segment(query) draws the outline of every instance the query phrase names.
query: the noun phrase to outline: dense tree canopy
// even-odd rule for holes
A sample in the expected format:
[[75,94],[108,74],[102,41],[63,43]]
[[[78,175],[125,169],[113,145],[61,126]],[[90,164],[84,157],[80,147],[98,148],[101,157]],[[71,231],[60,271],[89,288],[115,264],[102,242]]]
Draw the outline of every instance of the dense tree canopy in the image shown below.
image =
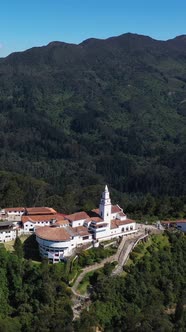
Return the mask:
[[[0,331],[15,332],[56,332],[62,331],[67,332],[87,332],[94,331],[95,327],[99,327],[104,331],[116,332],[129,331],[149,332],[153,331],[170,332],[184,332],[186,327],[186,286],[185,282],[186,268],[185,256],[186,252],[186,238],[184,234],[177,232],[152,237],[144,244],[139,244],[131,254],[130,261],[124,268],[123,276],[111,276],[114,265],[107,263],[102,270],[97,271],[89,277],[91,288],[91,306],[82,312],[80,319],[73,322],[71,292],[68,286],[70,280],[74,278],[72,261],[77,265],[77,260],[51,265],[45,260],[41,263],[37,263],[22,258],[21,243],[16,240],[14,253],[7,252],[1,243],[0,250]],[[100,248],[96,254],[95,249],[84,255],[80,253],[78,266],[83,266],[98,262],[98,258],[107,256],[107,252]]]
[[72,324],[71,293],[63,281],[64,268],[62,264],[57,266],[50,266],[45,261],[41,264],[32,263],[31,261],[24,260],[21,258],[22,254],[20,248],[20,243],[16,240],[15,247],[15,254],[7,252],[1,244],[0,249],[0,331],[15,332],[21,332],[25,331],[29,332],[40,331],[57,331],[55,332],[64,331],[72,332]]
[[88,311],[86,310],[82,313],[81,318],[76,324],[77,331],[92,331],[97,325],[105,331],[114,332],[132,331],[147,332],[155,331],[168,332],[183,332],[186,328],[186,284],[185,282],[186,268],[185,256],[186,252],[186,237],[182,234],[171,234],[153,238],[151,245],[147,246],[147,250],[143,253],[143,245],[139,245],[132,254],[132,263],[125,267],[125,276],[108,278],[107,273],[96,273],[90,279],[93,288],[92,295],[92,303]]
[[[181,37],[167,42],[155,41],[149,37],[128,34],[105,40],[90,39],[79,45],[73,45],[62,43],[52,43],[45,47],[31,49],[25,52],[13,54],[4,59],[0,59],[0,170],[2,170],[0,177],[1,193],[1,205],[29,205],[49,204],[66,211],[89,207],[98,203],[98,198],[103,184],[107,183],[116,190],[116,200],[121,203],[124,192],[131,195],[132,206],[135,199],[139,196],[146,196],[149,192],[156,199],[186,195],[185,178],[186,141],[185,137],[186,60],[185,41]],[[147,214],[152,212],[152,206]],[[168,210],[172,207],[169,203]],[[89,197],[89,203],[85,194]]]

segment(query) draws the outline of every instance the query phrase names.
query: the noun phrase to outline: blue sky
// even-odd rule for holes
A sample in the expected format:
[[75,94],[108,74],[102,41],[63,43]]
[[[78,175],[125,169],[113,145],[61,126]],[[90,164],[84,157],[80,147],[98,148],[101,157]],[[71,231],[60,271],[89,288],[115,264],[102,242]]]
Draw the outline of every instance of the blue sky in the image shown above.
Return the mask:
[[129,32],[148,35],[156,39],[166,40],[182,34],[186,34],[186,0],[85,0],[0,0],[0,57],[3,57],[12,52],[24,50],[34,46],[41,46],[47,44],[52,41],[56,40],[74,43],[78,43],[90,37],[105,38]]

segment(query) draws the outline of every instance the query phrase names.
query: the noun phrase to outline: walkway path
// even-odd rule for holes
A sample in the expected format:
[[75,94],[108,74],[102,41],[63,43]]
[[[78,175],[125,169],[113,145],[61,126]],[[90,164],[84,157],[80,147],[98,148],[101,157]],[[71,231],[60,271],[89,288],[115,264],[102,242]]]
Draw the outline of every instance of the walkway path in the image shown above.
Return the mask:
[[141,230],[137,233],[123,237],[121,242],[115,255],[109,257],[105,259],[100,263],[97,263],[91,266],[84,268],[81,274],[79,275],[71,289],[73,294],[74,294],[73,301],[72,309],[73,311],[73,319],[75,319],[79,318],[81,312],[84,307],[89,305],[90,298],[90,294],[82,295],[78,293],[77,294],[77,289],[80,283],[88,272],[94,271],[103,267],[105,263],[110,263],[114,261],[118,261],[118,264],[112,275],[115,275],[120,273],[123,271],[122,267],[123,265],[126,261],[129,255],[129,254],[133,247],[135,242],[137,242],[139,238],[144,236],[144,230]]
[[134,238],[129,239],[125,242],[120,254],[118,258],[118,264],[112,273],[112,275],[116,275],[121,273],[123,271],[123,267],[127,261],[130,253],[137,244],[140,241],[148,237],[148,234],[141,233],[140,235],[138,232],[138,236]]
[[151,235],[153,233],[162,233],[154,227],[150,226],[152,227],[140,227],[140,228],[137,233],[136,233],[126,236],[123,237],[116,254],[105,259],[100,263],[97,263],[88,267],[84,268],[81,274],[79,275],[71,289],[74,295],[73,303],[74,303],[72,307],[74,315],[74,319],[78,318],[82,309],[83,309],[84,305],[88,305],[89,300],[90,296],[89,294],[83,295],[77,293],[77,289],[80,283],[88,272],[94,271],[103,267],[105,263],[110,263],[116,261],[118,262],[118,264],[112,273],[112,276],[120,274],[123,270],[123,267],[126,263],[129,257],[129,254],[138,243],[140,241],[144,239],[149,236],[149,235],[147,231],[150,231]]
[[107,258],[106,258],[100,263],[96,263],[83,269],[82,273],[79,275],[71,289],[74,295],[78,296],[79,297],[86,298],[86,296],[83,296],[77,293],[76,291],[80,283],[88,272],[94,271],[103,267],[104,267],[105,263],[111,263],[115,261],[118,261],[118,265],[122,267],[124,264],[129,254],[132,249],[135,242],[140,238],[144,236],[144,232],[145,231],[141,230],[137,233],[136,233],[126,236],[123,237],[116,254]]

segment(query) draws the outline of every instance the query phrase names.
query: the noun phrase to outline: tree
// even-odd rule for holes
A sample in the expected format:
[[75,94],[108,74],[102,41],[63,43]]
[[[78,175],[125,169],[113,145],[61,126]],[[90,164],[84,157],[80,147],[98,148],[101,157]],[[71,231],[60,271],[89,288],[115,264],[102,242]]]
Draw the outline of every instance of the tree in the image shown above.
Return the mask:
[[15,241],[14,246],[13,245],[16,255],[21,259],[22,259],[24,255],[23,246],[21,241],[19,237],[16,237]]

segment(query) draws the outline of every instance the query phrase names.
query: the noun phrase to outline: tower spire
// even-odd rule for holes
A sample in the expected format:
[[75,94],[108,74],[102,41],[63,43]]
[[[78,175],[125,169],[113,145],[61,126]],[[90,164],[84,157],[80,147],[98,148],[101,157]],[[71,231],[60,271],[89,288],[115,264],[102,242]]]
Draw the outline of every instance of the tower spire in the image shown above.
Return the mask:
[[107,185],[105,185],[105,188],[103,192],[102,193],[101,199],[99,207],[99,213],[103,219],[104,221],[109,222],[111,221],[111,203],[109,190]]
[[108,192],[108,187],[109,186],[105,185],[105,192]]

